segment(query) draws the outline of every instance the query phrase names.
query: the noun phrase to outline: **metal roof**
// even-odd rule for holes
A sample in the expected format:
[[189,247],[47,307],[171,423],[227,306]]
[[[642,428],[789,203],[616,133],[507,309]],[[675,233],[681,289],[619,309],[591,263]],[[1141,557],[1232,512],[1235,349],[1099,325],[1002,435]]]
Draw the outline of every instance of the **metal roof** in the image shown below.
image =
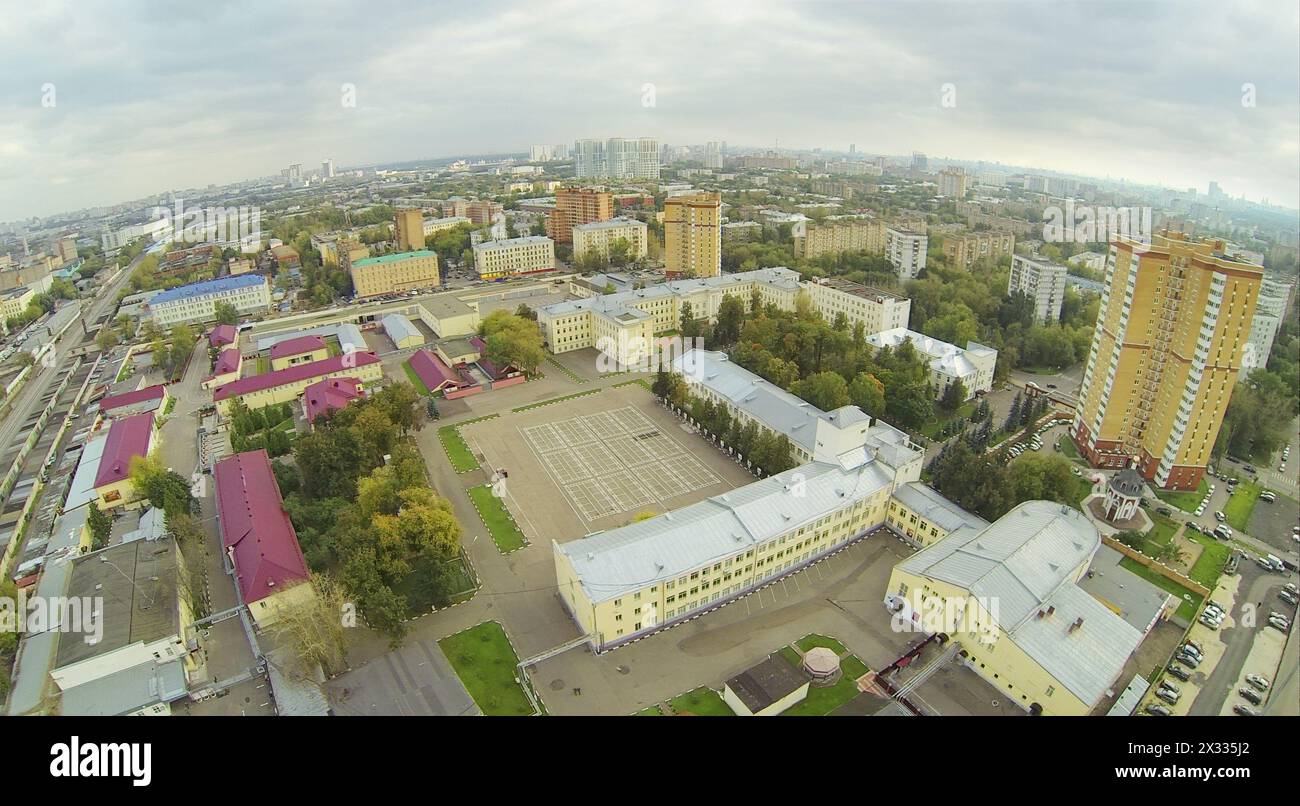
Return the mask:
[[119,671],[61,692],[60,714],[66,716],[118,716],[161,702],[169,703],[187,695],[187,688],[182,660],[176,660],[164,663],[150,661]]
[[656,517],[559,545],[558,550],[568,558],[590,601],[598,602],[616,598],[658,581],[670,579],[747,548],[754,547],[888,488],[893,476],[872,461],[847,470],[836,464],[813,462]]
[[389,314],[381,320],[384,330],[395,343],[399,343],[405,339],[413,337],[419,339],[422,343],[425,339],[422,334],[405,315],[398,314]]
[[929,521],[950,532],[966,526],[981,530],[989,525],[988,521],[967,511],[950,501],[928,486],[920,482],[908,482],[895,489],[893,496],[910,509]]
[[255,274],[245,274],[220,278],[186,285],[167,290],[153,297],[150,301],[150,305],[155,307],[164,304],[181,300],[190,299],[261,285],[266,285],[267,281],[265,277]]

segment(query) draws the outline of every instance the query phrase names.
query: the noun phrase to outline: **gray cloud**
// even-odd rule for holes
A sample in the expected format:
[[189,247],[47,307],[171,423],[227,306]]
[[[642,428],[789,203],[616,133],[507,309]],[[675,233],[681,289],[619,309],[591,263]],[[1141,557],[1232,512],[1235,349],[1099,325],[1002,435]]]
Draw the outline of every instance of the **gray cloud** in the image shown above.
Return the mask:
[[[343,165],[525,148],[587,136],[650,135],[672,144],[724,139],[733,144],[832,148],[978,159],[1199,188],[1216,179],[1230,192],[1296,206],[1300,201],[1300,10],[1269,2],[1126,3],[708,2],[613,4],[553,0],[527,3],[279,3],[199,4],[29,3],[0,20],[0,220],[118,201],[150,193],[271,173],[293,161],[311,165],[328,156]],[[645,81],[657,85],[657,107],[642,109],[639,95]],[[340,107],[340,84],[357,86],[357,109]],[[956,85],[957,108],[940,108],[940,86]],[[1257,87],[1257,107],[1241,107],[1241,86],[1248,81]],[[42,84],[56,85],[57,107],[40,106]]]

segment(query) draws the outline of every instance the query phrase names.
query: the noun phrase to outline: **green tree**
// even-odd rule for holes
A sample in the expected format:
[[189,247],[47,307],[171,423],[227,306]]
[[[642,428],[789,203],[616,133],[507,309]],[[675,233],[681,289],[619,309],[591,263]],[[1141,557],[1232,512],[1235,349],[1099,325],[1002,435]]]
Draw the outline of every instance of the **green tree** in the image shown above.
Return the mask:
[[216,323],[220,325],[237,325],[239,320],[239,315],[237,310],[233,304],[224,301],[220,301],[214,304],[214,311],[216,318]]
[[837,373],[828,371],[813,374],[798,383],[794,393],[812,405],[825,411],[836,409],[848,404],[850,400],[848,386],[842,376]]
[[112,519],[100,510],[96,504],[92,502],[89,506],[87,523],[92,539],[92,550],[98,550],[106,545],[112,528]]

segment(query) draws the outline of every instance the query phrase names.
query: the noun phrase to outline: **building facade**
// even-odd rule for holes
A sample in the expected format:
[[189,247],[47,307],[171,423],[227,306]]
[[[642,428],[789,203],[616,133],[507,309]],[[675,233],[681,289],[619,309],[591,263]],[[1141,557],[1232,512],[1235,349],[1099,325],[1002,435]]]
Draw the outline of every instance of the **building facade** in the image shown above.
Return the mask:
[[672,278],[698,278],[718,276],[721,272],[721,195],[717,193],[699,193],[673,197],[665,200],[664,211],[664,259],[666,275]]
[[1067,268],[1039,255],[1013,255],[1008,287],[1008,294],[1024,293],[1034,302],[1034,321],[1040,323],[1059,322],[1066,284]]
[[363,298],[404,292],[413,290],[434,288],[440,284],[440,277],[437,254],[429,250],[421,249],[415,251],[403,252],[350,261],[350,273],[354,288],[354,296]]
[[517,238],[484,242],[473,246],[475,269],[481,279],[495,279],[543,271],[549,271],[555,268],[554,242],[550,238],[541,236],[527,236]]
[[400,252],[412,252],[424,249],[424,221],[422,211],[418,209],[402,209],[395,212],[395,229],[396,249]]
[[914,279],[925,269],[928,245],[928,236],[918,231],[890,227],[886,229],[886,255],[901,279]]
[[546,217],[546,234],[556,243],[565,244],[574,243],[573,230],[575,226],[610,220],[614,217],[614,203],[612,193],[591,188],[561,188],[556,190],[555,207]]
[[270,285],[265,277],[253,274],[246,274],[196,283],[167,290],[152,297],[148,304],[152,317],[163,329],[177,325],[212,321],[216,319],[215,307],[218,302],[232,304],[241,315],[259,313],[268,310],[271,304]]
[[571,229],[574,260],[593,255],[609,262],[611,245],[623,239],[628,245],[627,258],[633,261],[645,258],[647,254],[647,225],[639,220],[628,218],[614,218],[597,222],[580,224]]
[[950,266],[969,270],[977,260],[986,259],[995,261],[1003,255],[1010,255],[1014,253],[1015,237],[1012,233],[1001,231],[988,231],[954,235],[950,235],[944,238],[943,246],[944,252]]
[[1263,270],[1223,257],[1221,240],[1192,241],[1185,235],[1168,231],[1154,235],[1150,244],[1119,238],[1111,243],[1100,310],[1070,433],[1080,451],[1094,466],[1125,467],[1134,462],[1144,478],[1166,489],[1195,490],[1203,477],[1246,351]]
[[574,174],[578,179],[595,178],[626,179],[657,179],[660,173],[659,144],[655,138],[640,138],[634,139],[610,138],[605,141],[589,139],[575,141],[573,148]]
[[968,177],[964,169],[958,167],[944,168],[939,174],[939,196],[944,197],[960,199],[965,197],[967,191]]

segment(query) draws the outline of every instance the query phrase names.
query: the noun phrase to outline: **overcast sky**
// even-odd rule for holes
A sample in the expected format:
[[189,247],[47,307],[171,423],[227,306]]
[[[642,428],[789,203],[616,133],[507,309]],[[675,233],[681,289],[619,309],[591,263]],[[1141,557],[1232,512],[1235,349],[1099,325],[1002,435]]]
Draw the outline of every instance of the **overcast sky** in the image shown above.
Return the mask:
[[[605,2],[558,0],[505,3],[185,3],[6,0],[0,19],[0,221],[112,203],[158,192],[271,174],[294,161],[313,169],[328,156],[341,166],[471,153],[514,151],[586,137],[653,136],[673,145],[721,140],[740,145],[843,149],[991,161],[1204,190],[1214,179],[1231,195],[1300,206],[1300,5],[1286,0],[1098,3],[974,2]],[[956,108],[940,106],[943,84],[955,84]],[[356,86],[355,109],[340,103],[344,83]],[[642,106],[642,85],[655,84],[655,106]],[[1255,87],[1255,107],[1242,106],[1245,83]]]

